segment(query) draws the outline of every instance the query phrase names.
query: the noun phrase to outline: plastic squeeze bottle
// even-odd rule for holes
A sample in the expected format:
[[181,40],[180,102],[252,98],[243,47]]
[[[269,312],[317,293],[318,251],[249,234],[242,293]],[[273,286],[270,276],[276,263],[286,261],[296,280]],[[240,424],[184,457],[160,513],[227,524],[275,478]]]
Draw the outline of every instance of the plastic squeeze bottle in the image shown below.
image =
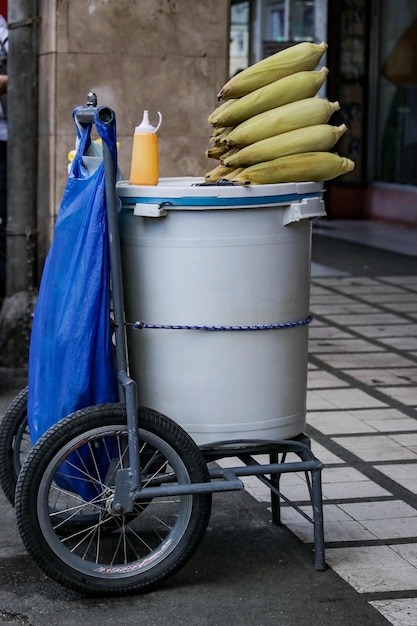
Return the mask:
[[135,129],[132,152],[130,179],[130,184],[141,185],[157,185],[159,178],[158,153],[158,141],[157,132],[162,122],[162,115],[158,111],[159,121],[156,127],[150,124],[148,110],[145,109],[142,122]]

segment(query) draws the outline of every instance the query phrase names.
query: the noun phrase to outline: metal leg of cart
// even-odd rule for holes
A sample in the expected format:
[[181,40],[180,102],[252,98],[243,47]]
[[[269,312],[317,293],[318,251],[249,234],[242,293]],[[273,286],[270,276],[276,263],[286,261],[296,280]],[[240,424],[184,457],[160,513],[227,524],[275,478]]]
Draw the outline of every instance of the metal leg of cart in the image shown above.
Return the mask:
[[[281,518],[280,495],[279,497],[280,489],[280,474],[271,474],[271,513],[272,523],[277,526],[281,525]],[[270,452],[270,463],[275,464],[279,462],[279,456],[277,452]]]
[[[324,536],[321,474],[324,464],[312,454],[309,437],[302,434],[292,440],[282,440],[267,442],[263,441],[255,442],[227,442],[215,444],[209,448],[202,446],[202,451],[207,461],[219,460],[225,457],[237,457],[244,465],[236,467],[228,467],[227,470],[217,469],[210,470],[211,479],[222,478],[232,477],[236,480],[240,477],[254,475],[271,490],[272,521],[276,525],[281,524],[280,505],[281,500],[292,507],[309,522],[313,524],[314,544],[314,560],[316,570],[321,571],[326,569]],[[302,472],[305,474],[312,510],[311,517],[307,514],[280,491],[280,478],[282,473]],[[255,457],[261,454],[269,454],[270,464],[260,464]],[[287,461],[287,454],[292,452],[299,457],[300,461]],[[213,482],[212,489],[215,490]]]
[[[315,550],[315,565],[317,570],[321,570],[326,569],[324,553],[324,538],[323,517],[322,494],[322,484],[321,475],[322,465],[319,461],[320,465],[315,469],[310,470],[311,477],[306,470],[305,475],[310,497],[312,509],[312,517],[306,518],[313,523],[314,542]],[[281,525],[281,509],[280,504],[282,495],[280,491],[280,473],[271,474],[270,484],[271,494],[271,501],[272,523],[275,525]],[[311,444],[310,440],[305,434],[301,434],[293,441],[300,441],[311,450]],[[270,455],[270,463],[278,463],[278,453],[273,451]],[[287,503],[294,506],[288,499]]]

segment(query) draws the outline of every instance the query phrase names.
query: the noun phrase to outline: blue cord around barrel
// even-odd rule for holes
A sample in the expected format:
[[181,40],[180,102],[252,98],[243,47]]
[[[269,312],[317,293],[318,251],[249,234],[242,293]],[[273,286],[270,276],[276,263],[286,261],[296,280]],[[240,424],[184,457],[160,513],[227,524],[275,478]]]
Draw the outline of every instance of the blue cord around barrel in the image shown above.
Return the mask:
[[314,318],[310,314],[307,318],[296,321],[263,325],[251,325],[245,326],[235,325],[231,326],[183,325],[167,325],[151,324],[139,321],[132,323],[125,324],[134,328],[135,329],[156,329],[179,330],[194,330],[217,331],[246,331],[269,330],[290,328],[310,324]]

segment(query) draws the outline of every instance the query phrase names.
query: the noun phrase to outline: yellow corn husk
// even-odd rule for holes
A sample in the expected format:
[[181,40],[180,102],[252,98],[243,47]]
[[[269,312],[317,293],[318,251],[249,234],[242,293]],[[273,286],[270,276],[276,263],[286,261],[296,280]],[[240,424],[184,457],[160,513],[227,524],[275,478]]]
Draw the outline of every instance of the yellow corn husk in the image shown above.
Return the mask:
[[[213,133],[211,137],[210,138],[210,142],[214,144],[216,146],[220,146],[225,143],[228,136],[233,128],[234,127],[222,127],[222,131],[217,133]],[[216,127],[214,130],[218,130]]]
[[212,128],[211,141],[215,142],[220,138],[225,137],[232,131],[234,127],[223,127],[219,126],[221,127],[216,127]]
[[[220,161],[223,155],[226,159],[226,157],[230,157],[236,153],[237,151],[238,153],[238,148],[236,148],[228,149],[227,146],[223,145],[212,149],[208,149],[206,152],[206,156],[210,158],[216,158]],[[216,157],[215,154],[214,150],[225,150],[225,152]],[[230,172],[230,167],[229,170]]]
[[345,157],[342,157],[335,153],[327,152],[308,152],[285,156],[266,162],[258,163],[245,169],[233,179],[243,184],[269,184],[293,182],[305,182],[312,181],[319,182],[329,180],[337,177],[353,170],[355,165],[353,161]]
[[228,173],[221,177],[223,179],[229,180],[233,180],[242,172],[244,168],[239,168],[231,170],[232,169],[228,168]]
[[211,114],[207,120],[214,126],[234,126],[258,114],[279,106],[314,96],[323,84],[328,74],[328,69],[324,67],[317,71],[301,71],[282,78],[237,99],[228,100]]
[[232,127],[216,127],[212,129],[212,137],[214,138],[228,131],[232,130]]
[[240,146],[246,146],[269,137],[300,128],[318,124],[327,123],[334,112],[340,110],[339,102],[332,102],[318,96],[314,96],[283,105],[254,116],[231,129],[225,140],[229,147]]
[[219,159],[224,155],[229,152],[229,150],[225,144],[221,144],[223,145],[217,145],[214,147],[207,149],[205,154],[208,158]]
[[[215,116],[221,118],[230,107],[240,99],[231,99],[224,102],[215,108],[208,118],[208,122],[211,123],[210,120],[212,116]],[[214,125],[217,127],[224,127],[229,126],[226,124],[218,123]]]
[[231,170],[223,165],[220,164],[205,174],[205,182],[216,182],[222,178],[223,178],[228,174],[230,174]]
[[219,100],[240,97],[245,95],[257,89],[296,72],[313,70],[319,62],[327,48],[327,43],[316,44],[309,42],[302,42],[285,49],[258,62],[235,75],[224,85],[217,96]]
[[227,153],[223,154],[220,158],[222,164],[228,167],[246,167],[258,163],[275,159],[279,157],[297,153],[314,151],[321,152],[330,150],[347,129],[347,125],[343,124],[338,127],[326,124],[320,124],[287,132],[282,134],[267,138],[238,150],[231,154]]

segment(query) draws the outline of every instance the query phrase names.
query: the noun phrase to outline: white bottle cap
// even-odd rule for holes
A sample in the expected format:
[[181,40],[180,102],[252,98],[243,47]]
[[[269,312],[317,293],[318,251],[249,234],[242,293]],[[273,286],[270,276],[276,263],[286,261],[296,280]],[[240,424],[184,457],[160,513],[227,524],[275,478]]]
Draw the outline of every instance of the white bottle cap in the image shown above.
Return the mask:
[[162,115],[158,110],[159,121],[156,127],[150,123],[149,118],[148,110],[145,110],[143,114],[143,120],[139,125],[135,127],[135,133],[156,133],[158,130],[162,122]]

